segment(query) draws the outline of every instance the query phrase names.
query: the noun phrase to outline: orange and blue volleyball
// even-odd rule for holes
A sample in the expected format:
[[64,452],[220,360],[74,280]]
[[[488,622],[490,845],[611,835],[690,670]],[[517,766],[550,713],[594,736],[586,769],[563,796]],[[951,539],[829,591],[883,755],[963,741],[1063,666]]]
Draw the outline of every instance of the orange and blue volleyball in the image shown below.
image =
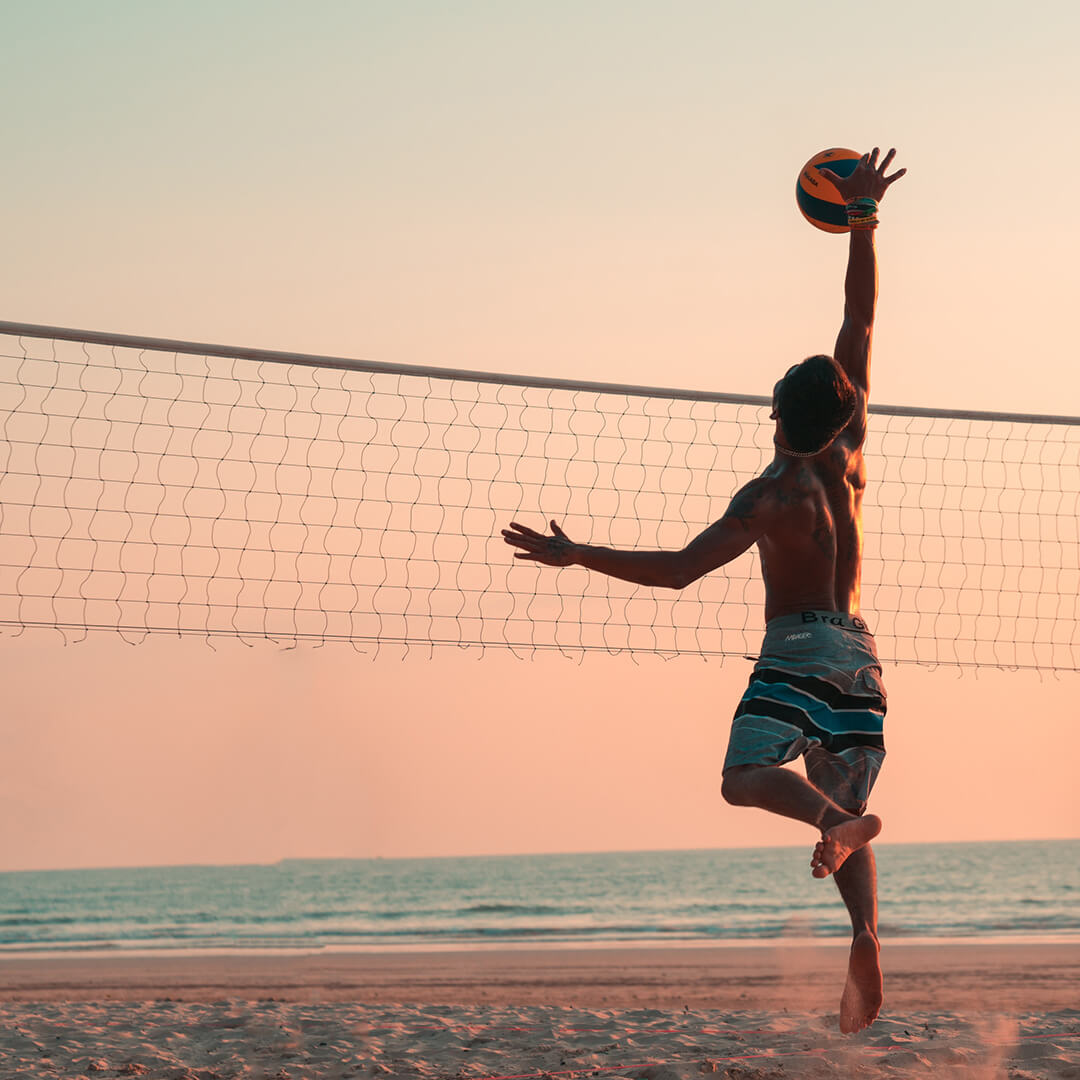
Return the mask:
[[831,181],[820,172],[821,165],[842,177],[850,176],[863,156],[856,151],[840,148],[831,148],[815,154],[804,166],[800,172],[796,188],[797,206],[808,222],[825,232],[842,233],[850,231],[847,219],[844,200]]

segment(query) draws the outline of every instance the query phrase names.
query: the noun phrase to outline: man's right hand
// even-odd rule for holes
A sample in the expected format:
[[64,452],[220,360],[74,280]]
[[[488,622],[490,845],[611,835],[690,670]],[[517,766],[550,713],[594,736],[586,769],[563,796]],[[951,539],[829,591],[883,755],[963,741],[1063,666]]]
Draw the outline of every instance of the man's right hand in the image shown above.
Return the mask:
[[515,553],[515,558],[532,560],[546,565],[559,567],[573,565],[572,553],[574,545],[553,519],[549,525],[554,533],[551,537],[512,521],[509,529],[503,529],[501,533],[506,543],[524,550]]
[[889,176],[885,176],[885,171],[892,161],[896,153],[895,149],[890,149],[879,166],[877,162],[879,150],[876,146],[869,154],[864,154],[856,167],[848,177],[842,177],[825,167],[819,167],[818,171],[831,182],[845,201],[858,197],[870,197],[878,201],[882,198],[889,186],[907,172],[905,167]]

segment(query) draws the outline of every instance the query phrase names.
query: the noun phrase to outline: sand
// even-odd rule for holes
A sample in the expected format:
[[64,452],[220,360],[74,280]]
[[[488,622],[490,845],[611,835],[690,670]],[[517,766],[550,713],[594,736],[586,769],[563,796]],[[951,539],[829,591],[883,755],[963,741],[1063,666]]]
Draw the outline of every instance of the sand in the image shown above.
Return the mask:
[[841,944],[808,946],[356,953],[221,956],[6,958],[0,961],[0,1077],[56,1078],[141,1076],[171,1080],[344,1077],[519,1078],[618,1076],[663,1080],[714,1073],[729,1080],[921,1076],[1016,1080],[1080,1080],[1080,945],[985,945],[885,946],[886,1005],[871,1029],[852,1037],[839,1034],[836,1013],[847,951]]

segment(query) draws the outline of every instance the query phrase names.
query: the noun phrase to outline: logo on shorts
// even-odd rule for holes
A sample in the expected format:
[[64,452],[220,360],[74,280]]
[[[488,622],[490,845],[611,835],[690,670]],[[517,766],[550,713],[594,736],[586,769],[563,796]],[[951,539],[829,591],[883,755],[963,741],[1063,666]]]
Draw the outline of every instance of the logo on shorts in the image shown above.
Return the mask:
[[788,634],[784,640],[788,642],[799,640],[808,639],[812,637],[812,633],[808,632]]
[[827,625],[837,626],[847,629],[853,629],[860,632],[867,632],[868,628],[865,622],[857,616],[846,616],[836,613],[819,613],[812,611],[803,611],[802,616],[802,623],[819,623]]

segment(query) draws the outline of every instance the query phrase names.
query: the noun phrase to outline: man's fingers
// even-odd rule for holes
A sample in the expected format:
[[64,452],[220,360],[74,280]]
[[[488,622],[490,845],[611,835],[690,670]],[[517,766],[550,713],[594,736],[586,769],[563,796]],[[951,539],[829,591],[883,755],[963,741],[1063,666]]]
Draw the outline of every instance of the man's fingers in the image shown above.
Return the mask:
[[883,159],[879,168],[879,171],[883,174],[895,156],[895,148],[891,148]]
[[516,557],[534,557],[541,553],[540,549],[527,540],[521,540],[513,538],[509,536],[503,536],[507,543],[513,546],[518,547],[523,549],[523,551],[514,553]]
[[867,163],[871,169],[877,169],[877,159],[879,152],[879,147],[874,147],[870,154],[866,156]]
[[554,534],[561,538],[566,539],[566,535],[553,518],[549,524]]
[[832,182],[841,179],[838,174],[837,174],[831,170],[821,166],[818,166],[818,173]]
[[544,538],[540,536],[527,536],[504,529],[501,532],[504,539],[508,543],[523,547],[534,546],[543,541]]
[[[515,522],[511,522],[510,527],[522,535],[537,539],[543,539],[543,534],[539,533],[532,529]],[[504,529],[504,534],[507,532]]]
[[883,178],[885,184],[889,185],[906,174],[906,168],[902,168],[890,176]]

